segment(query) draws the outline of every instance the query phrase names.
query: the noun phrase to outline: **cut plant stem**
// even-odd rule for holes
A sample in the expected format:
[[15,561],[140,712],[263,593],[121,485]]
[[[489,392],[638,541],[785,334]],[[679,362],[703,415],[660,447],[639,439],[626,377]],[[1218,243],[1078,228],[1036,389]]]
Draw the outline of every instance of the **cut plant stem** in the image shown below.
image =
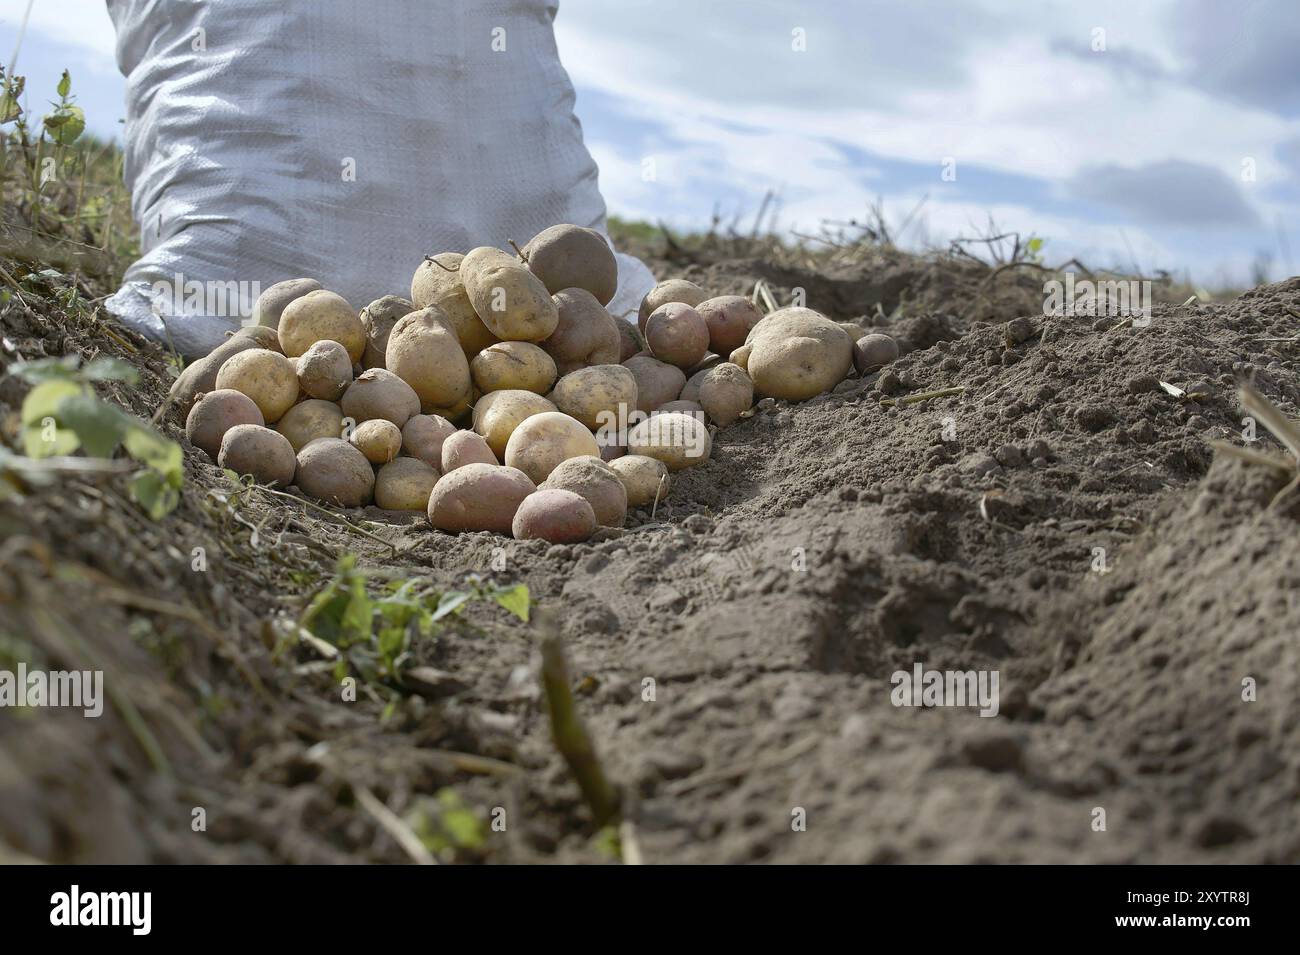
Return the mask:
[[937,398],[958,395],[964,393],[964,387],[959,386],[929,391],[907,396],[897,399],[883,399],[879,402],[882,407],[901,407]]

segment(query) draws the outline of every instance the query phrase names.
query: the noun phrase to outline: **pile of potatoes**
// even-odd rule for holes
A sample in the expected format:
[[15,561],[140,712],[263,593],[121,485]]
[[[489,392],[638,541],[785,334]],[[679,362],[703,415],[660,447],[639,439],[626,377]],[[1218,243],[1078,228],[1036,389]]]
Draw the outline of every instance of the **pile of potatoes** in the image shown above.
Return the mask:
[[268,485],[291,486],[326,504],[425,512],[432,526],[446,532],[489,531],[559,543],[583,542],[600,527],[622,527],[628,510],[663,500],[673,472],[708,461],[714,431],[749,413],[757,396],[800,401],[833,388],[854,369],[865,374],[898,357],[894,340],[796,306],[764,315],[744,296],[708,296],[698,285],[680,279],[660,283],[643,299],[636,327],[605,309],[617,287],[617,262],[606,240],[595,230],[559,224],[540,232],[516,255],[491,247],[426,256],[413,275],[409,299],[387,294],[358,311],[314,279],[293,279],[268,287],[255,303],[254,322],[185,370],[172,388],[191,442],[224,466]]

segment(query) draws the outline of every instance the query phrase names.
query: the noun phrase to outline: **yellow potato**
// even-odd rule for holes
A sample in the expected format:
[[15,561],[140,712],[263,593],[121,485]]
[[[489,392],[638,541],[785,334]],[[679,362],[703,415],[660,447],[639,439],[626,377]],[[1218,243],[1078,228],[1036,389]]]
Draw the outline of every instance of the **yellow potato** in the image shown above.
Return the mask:
[[624,420],[637,407],[638,395],[636,378],[631,370],[621,365],[601,365],[580,369],[561,378],[549,396],[559,410],[583,423],[589,429],[617,427],[619,421]]
[[731,424],[744,412],[752,408],[754,388],[749,375],[737,365],[727,362],[716,366],[705,373],[698,390],[700,406],[717,425],[724,426]]
[[359,362],[364,354],[366,342],[366,331],[357,313],[346,300],[336,293],[318,288],[293,300],[285,307],[280,319],[278,333],[282,350],[287,357],[299,357],[317,341],[330,340],[338,342],[346,348],[352,362]]
[[[853,342],[847,332],[835,323],[813,310],[800,307],[788,307],[768,315],[750,332],[748,344],[751,350],[743,367],[753,382],[755,392],[761,396],[793,400],[803,400],[831,390],[847,375],[853,363]],[[739,364],[733,352],[732,361]]]
[[340,438],[343,432],[343,412],[336,403],[319,399],[308,399],[296,405],[283,415],[275,425],[275,429],[289,440],[295,454],[311,441],[321,437]]
[[386,367],[385,357],[388,339],[396,322],[416,309],[412,302],[395,295],[386,295],[364,307],[359,316],[366,334],[366,343],[361,362],[364,369]]
[[467,254],[460,264],[460,274],[467,294],[475,312],[491,332],[500,339],[537,342],[544,340],[554,332],[558,323],[558,311],[544,283],[516,258],[495,248],[479,247]]
[[678,412],[655,415],[635,426],[628,434],[628,450],[630,455],[641,455],[662,461],[670,472],[707,462],[711,449],[711,437],[702,418]]
[[443,253],[425,258],[412,281],[411,299],[417,309],[436,306],[444,312],[465,353],[467,360],[471,360],[483,349],[499,341],[476,314],[467,294],[459,270],[465,255],[458,253]]
[[217,460],[218,466],[230,469],[241,475],[252,475],[257,482],[270,485],[287,486],[293,483],[296,466],[293,449],[283,435],[262,426],[251,424],[239,424],[229,429],[222,438]]
[[460,467],[475,463],[496,465],[500,463],[498,459],[482,436],[472,431],[459,430],[444,441],[442,446],[441,471],[444,475]]
[[373,419],[383,419],[391,422],[400,429],[413,416],[420,412],[420,400],[413,388],[393,372],[380,368],[373,368],[364,372],[350,385],[339,403],[344,415],[359,423]]
[[616,472],[604,460],[583,456],[562,461],[551,473],[539,489],[564,489],[578,494],[590,504],[594,511],[597,523],[602,526],[622,527],[625,522],[628,503],[626,488]]
[[452,420],[469,405],[471,389],[469,365],[461,346],[444,313],[436,305],[405,315],[394,327],[390,335],[386,356],[387,369],[409,384],[419,398],[421,411],[427,414],[440,414]]
[[506,341],[489,346],[476,355],[469,366],[475,386],[483,393],[505,390],[524,390],[542,394],[549,392],[557,378],[556,364],[550,355],[540,347],[532,343],[519,341]]
[[394,422],[381,418],[375,418],[359,423],[348,438],[349,442],[364,454],[368,461],[373,464],[385,464],[396,458],[401,448],[401,431]]
[[169,397],[179,408],[182,414],[188,414],[198,395],[216,390],[216,376],[227,359],[241,351],[258,348],[280,352],[279,338],[274,330],[265,326],[253,325],[238,329],[206,356],[193,362],[184,369],[169,390]]
[[647,355],[636,355],[622,364],[634,375],[637,389],[637,408],[644,412],[651,412],[667,402],[678,399],[686,383],[686,375],[680,368]]
[[593,435],[583,423],[561,412],[545,412],[527,417],[512,433],[507,443],[504,459],[507,466],[520,469],[536,484],[544,481],[561,462],[570,458],[587,455],[599,458],[599,448]]
[[581,368],[595,365],[616,364],[621,361],[621,338],[617,321],[588,290],[581,288],[566,288],[553,295],[559,318],[555,331],[540,346],[553,358],[559,375],[564,375]]
[[658,284],[645,296],[640,305],[638,319],[638,328],[644,336],[649,315],[663,305],[675,302],[694,307],[707,299],[707,293],[695,283],[681,279],[671,279]]
[[439,478],[438,471],[416,457],[399,457],[383,465],[376,475],[374,497],[376,506],[388,510],[411,511],[426,511],[430,495]]
[[258,407],[266,424],[274,423],[297,402],[300,388],[294,365],[283,354],[267,349],[254,348],[238,352],[226,360],[217,373],[215,384],[217,389],[233,389],[251,398]]
[[344,507],[360,507],[370,502],[376,480],[373,468],[363,453],[341,438],[317,438],[298,450],[296,484],[304,494],[325,502]]
[[531,392],[516,390],[503,390],[484,395],[473,407],[472,429],[484,438],[498,460],[503,459],[510,436],[520,423],[533,415],[557,410],[556,405],[546,398]]
[[634,454],[626,454],[608,463],[611,468],[623,483],[627,494],[628,507],[640,507],[653,504],[657,496],[661,502],[667,495],[671,481],[667,467],[664,462],[655,458]]
[[284,309],[293,301],[308,293],[323,288],[318,281],[308,278],[300,278],[277,282],[261,292],[254,305],[251,320],[254,325],[277,329]]

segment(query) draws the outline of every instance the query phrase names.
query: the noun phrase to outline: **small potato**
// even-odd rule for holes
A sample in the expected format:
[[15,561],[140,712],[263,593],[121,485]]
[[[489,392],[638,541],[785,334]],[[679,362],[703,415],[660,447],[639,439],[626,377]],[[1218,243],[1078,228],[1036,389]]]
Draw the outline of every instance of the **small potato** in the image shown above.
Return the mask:
[[395,459],[401,448],[401,430],[391,421],[379,418],[362,421],[353,430],[348,440],[355,447],[362,452],[371,464],[385,464]]
[[[618,279],[617,260],[606,239],[596,230],[569,224],[558,224],[545,229],[528,242],[522,250],[530,271],[542,281],[550,293],[554,294],[564,289],[577,288],[587,291],[603,306],[613,299],[617,289]],[[611,363],[612,359],[593,363]]]
[[856,342],[868,333],[867,329],[858,324],[851,322],[842,322],[836,322],[836,324],[848,333],[852,341]]
[[443,442],[440,466],[444,475],[460,467],[475,463],[496,465],[500,463],[484,438],[475,432],[466,430],[459,430]]
[[671,481],[667,466],[658,459],[641,455],[629,454],[610,461],[610,467],[623,483],[627,494],[628,507],[641,507],[653,504],[656,499],[663,500],[667,495]]
[[297,454],[297,485],[304,494],[324,502],[343,507],[360,507],[370,502],[374,490],[375,474],[371,464],[362,452],[347,441],[339,438],[319,438],[304,446]]
[[707,299],[696,306],[696,311],[705,321],[709,332],[710,350],[720,355],[728,355],[743,344],[750,330],[763,318],[763,313],[746,297],[733,295],[725,295]]
[[217,459],[219,466],[230,469],[241,475],[252,475],[259,484],[286,486],[293,484],[296,466],[293,449],[283,435],[262,426],[251,424],[241,424],[230,428],[223,437]]
[[377,506],[385,510],[426,512],[430,495],[439,478],[438,470],[414,457],[399,457],[385,464],[378,470],[375,481],[374,501]]
[[433,527],[448,532],[487,531],[509,534],[516,513],[521,503],[536,490],[534,482],[523,472],[515,468],[476,463],[469,464],[441,477],[434,487],[427,504],[428,519]]
[[628,450],[630,455],[642,455],[662,461],[671,472],[707,462],[711,449],[711,437],[703,419],[688,414],[675,412],[655,415],[636,425],[628,434]]
[[336,402],[352,382],[353,365],[345,349],[340,343],[330,340],[321,340],[311,345],[303,355],[293,360],[301,390],[311,397]]
[[582,288],[565,288],[552,296],[557,308],[558,322],[556,330],[540,345],[552,358],[560,376],[587,366],[616,364],[620,361],[621,343],[617,321],[590,292]]
[[441,253],[434,256],[426,256],[412,281],[411,300],[419,310],[433,305],[442,310],[459,341],[467,359],[471,360],[483,349],[499,341],[476,314],[467,294],[459,270],[464,255],[459,253]]
[[498,460],[503,459],[510,436],[520,423],[533,415],[557,410],[556,405],[550,400],[532,392],[517,390],[504,390],[490,393],[479,399],[473,407],[472,429],[484,438]]
[[553,544],[579,543],[588,540],[595,531],[597,524],[595,513],[589,502],[581,496],[571,491],[559,489],[547,489],[534,492],[521,503],[512,521],[512,533],[517,540],[541,539]]
[[456,426],[441,416],[418,414],[411,417],[402,428],[402,448],[404,453],[422,461],[435,469],[441,469],[442,447],[446,439],[457,432]]
[[600,456],[603,461],[608,462],[618,459],[626,454],[626,447],[622,445],[608,444],[601,443],[598,437],[598,444],[600,444]]
[[640,305],[638,319],[638,327],[644,336],[649,316],[662,305],[675,302],[681,303],[693,307],[700,304],[708,297],[704,290],[694,283],[681,279],[672,279],[658,284],[645,296]]
[[699,392],[699,386],[705,375],[709,369],[705,368],[691,374],[682,388],[678,396],[679,400],[698,402]]
[[702,360],[710,345],[709,330],[704,320],[695,309],[682,303],[672,302],[659,307],[647,319],[645,334],[647,345],[655,357],[683,369],[692,367]]
[[460,264],[460,273],[467,294],[475,312],[491,332],[500,339],[537,342],[547,339],[555,330],[558,323],[558,312],[544,283],[516,258],[492,247],[479,247],[468,253]]
[[630,323],[620,318],[615,320],[620,339],[619,364],[624,363],[633,356],[646,351],[644,339],[640,331]]
[[320,340],[334,340],[345,347],[352,362],[360,361],[364,353],[366,342],[366,331],[357,313],[345,299],[336,293],[321,288],[294,299],[285,308],[281,316],[278,331],[281,347],[287,357],[296,357],[304,354],[311,345]]
[[278,336],[274,330],[263,326],[253,325],[240,328],[206,356],[193,362],[185,368],[169,389],[169,397],[179,408],[182,414],[187,415],[198,395],[208,393],[216,389],[216,378],[220,368],[231,356],[245,350],[254,349],[265,349],[280,352]]
[[264,425],[264,418],[256,404],[250,397],[232,389],[213,391],[200,396],[191,409],[186,419],[185,427],[187,439],[215,460],[219,454],[222,440],[227,431],[238,425]]
[[631,370],[621,365],[599,365],[577,370],[561,378],[549,396],[559,410],[583,423],[588,429],[615,428],[637,405],[637,381]]
[[361,310],[359,317],[366,333],[366,342],[361,361],[363,368],[387,367],[385,358],[388,340],[392,329],[401,318],[416,309],[412,302],[395,295],[385,295],[369,304]]
[[721,355],[708,352],[697,364],[685,370],[688,380],[692,377],[717,365],[727,360],[726,358]]
[[637,408],[642,411],[648,413],[670,401],[677,400],[686,383],[686,375],[681,369],[652,357],[639,355],[627,360],[623,366],[632,372],[636,382]]
[[787,307],[770,314],[751,331],[748,344],[751,349],[744,367],[753,382],[755,392],[761,396],[792,400],[803,400],[831,390],[845,377],[853,363],[853,344],[847,332],[815,310],[799,307]]
[[562,412],[545,412],[527,417],[513,432],[507,443],[504,459],[506,465],[521,470],[536,484],[544,481],[561,462],[570,458],[586,455],[599,458],[599,448],[593,435],[583,423]]
[[436,413],[453,420],[469,403],[472,385],[468,361],[445,313],[435,305],[403,316],[394,327],[390,335],[386,355],[386,369],[408,383],[418,396],[421,412],[428,414]]
[[233,389],[244,394],[256,403],[267,424],[274,423],[297,402],[300,388],[294,366],[283,354],[267,349],[249,349],[232,355],[218,370],[215,384],[217,389]]
[[295,454],[311,441],[322,437],[339,438],[343,432],[343,412],[336,403],[318,399],[307,399],[294,406],[276,422],[275,429],[289,440]]
[[602,459],[591,457],[578,457],[563,461],[554,469],[539,489],[564,489],[578,494],[586,500],[594,510],[597,523],[602,526],[621,527],[625,524],[627,508],[627,492],[620,478]]
[[550,354],[537,345],[520,341],[506,341],[489,346],[481,351],[470,364],[471,374],[475,385],[483,394],[501,390],[523,390],[545,395],[552,389],[557,377],[557,367]]
[[855,342],[853,354],[855,366],[860,374],[867,374],[885,366],[898,358],[899,350],[897,343],[891,336],[881,333],[865,334]]
[[254,325],[277,329],[284,309],[293,301],[308,293],[322,289],[320,282],[310,278],[300,278],[277,282],[261,292],[254,305],[251,320]]
[[729,361],[748,373],[748,362],[752,349],[752,345],[747,343],[739,348],[733,351],[729,357]]
[[385,369],[373,368],[366,371],[351,384],[343,395],[340,405],[344,415],[359,423],[373,419],[383,419],[391,422],[400,429],[413,416],[420,412],[420,400],[413,388],[394,373]]
[[701,416],[706,415],[703,407],[698,401],[678,399],[664,404],[649,414],[656,415],[670,413],[684,413]]
[[706,372],[699,386],[699,404],[715,424],[724,427],[736,421],[741,414],[753,407],[754,387],[749,375],[737,365],[728,362],[721,364]]

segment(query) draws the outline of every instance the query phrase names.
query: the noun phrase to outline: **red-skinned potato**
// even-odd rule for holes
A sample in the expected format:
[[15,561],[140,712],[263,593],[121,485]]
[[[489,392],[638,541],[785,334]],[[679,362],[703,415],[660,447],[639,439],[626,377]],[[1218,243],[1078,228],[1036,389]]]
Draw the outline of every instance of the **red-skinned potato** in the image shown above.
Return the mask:
[[297,454],[297,471],[295,482],[303,493],[320,501],[342,507],[359,507],[371,502],[375,479],[373,467],[362,452],[345,440],[338,438],[319,438],[306,444]]
[[594,510],[585,498],[571,491],[559,489],[543,489],[531,494],[521,503],[512,521],[512,533],[517,540],[540,539],[553,544],[569,544],[583,542],[590,538],[597,526]]
[[526,244],[521,250],[530,270],[542,281],[549,292],[554,294],[564,289],[577,288],[586,290],[603,306],[614,298],[618,282],[618,270],[616,257],[605,238],[596,230],[569,224],[558,224],[545,229]]
[[695,309],[682,303],[668,303],[658,308],[648,317],[645,330],[646,342],[654,357],[683,369],[692,367],[702,360],[708,349],[710,341],[708,328],[704,320]]
[[191,409],[186,420],[186,435],[191,444],[201,449],[215,460],[218,456],[225,433],[239,424],[264,425],[264,418],[254,401],[246,395],[232,389],[216,390],[200,396]]
[[258,483],[283,486],[293,483],[296,466],[293,449],[284,436],[263,426],[252,424],[241,424],[230,428],[223,437],[217,459],[219,466],[230,469],[241,475],[252,475]]
[[475,432],[466,430],[459,430],[444,441],[442,447],[441,470],[444,475],[460,467],[475,463],[496,465],[500,463],[483,437]]
[[359,423],[373,419],[383,419],[391,422],[400,429],[414,415],[420,413],[420,400],[413,388],[394,373],[385,369],[374,368],[366,371],[351,384],[339,402],[344,415]]
[[890,336],[882,333],[870,333],[862,336],[854,342],[854,363],[859,373],[866,374],[881,368],[897,359],[899,355],[898,343]]
[[639,355],[624,361],[623,366],[632,372],[636,383],[637,393],[637,409],[649,413],[669,401],[677,400],[686,383],[686,376],[681,369],[650,356]]
[[748,299],[742,296],[726,295],[706,299],[695,307],[698,314],[704,319],[709,331],[710,350],[720,356],[728,355],[743,344],[749,332],[763,317],[762,312]]
[[402,428],[402,447],[404,453],[420,460],[436,469],[441,467],[442,446],[447,438],[456,433],[457,427],[442,416],[418,414],[411,417]]
[[427,514],[432,527],[449,532],[486,531],[509,534],[515,514],[523,500],[536,490],[534,482],[524,473],[516,468],[473,463],[442,476],[434,487],[427,504]]
[[622,343],[617,321],[591,293],[581,288],[566,288],[552,295],[559,317],[556,330],[540,345],[554,360],[558,375],[562,376],[584,367],[619,363]]
[[683,279],[671,279],[656,285],[643,299],[639,309],[638,320],[638,328],[644,334],[648,317],[657,309],[665,304],[676,302],[694,307],[702,302],[708,297],[704,290],[694,283]]
[[623,482],[605,461],[592,457],[578,457],[565,460],[554,469],[539,489],[559,488],[579,494],[591,505],[595,513],[597,522],[601,526],[622,527],[626,519],[627,505],[627,493]]

